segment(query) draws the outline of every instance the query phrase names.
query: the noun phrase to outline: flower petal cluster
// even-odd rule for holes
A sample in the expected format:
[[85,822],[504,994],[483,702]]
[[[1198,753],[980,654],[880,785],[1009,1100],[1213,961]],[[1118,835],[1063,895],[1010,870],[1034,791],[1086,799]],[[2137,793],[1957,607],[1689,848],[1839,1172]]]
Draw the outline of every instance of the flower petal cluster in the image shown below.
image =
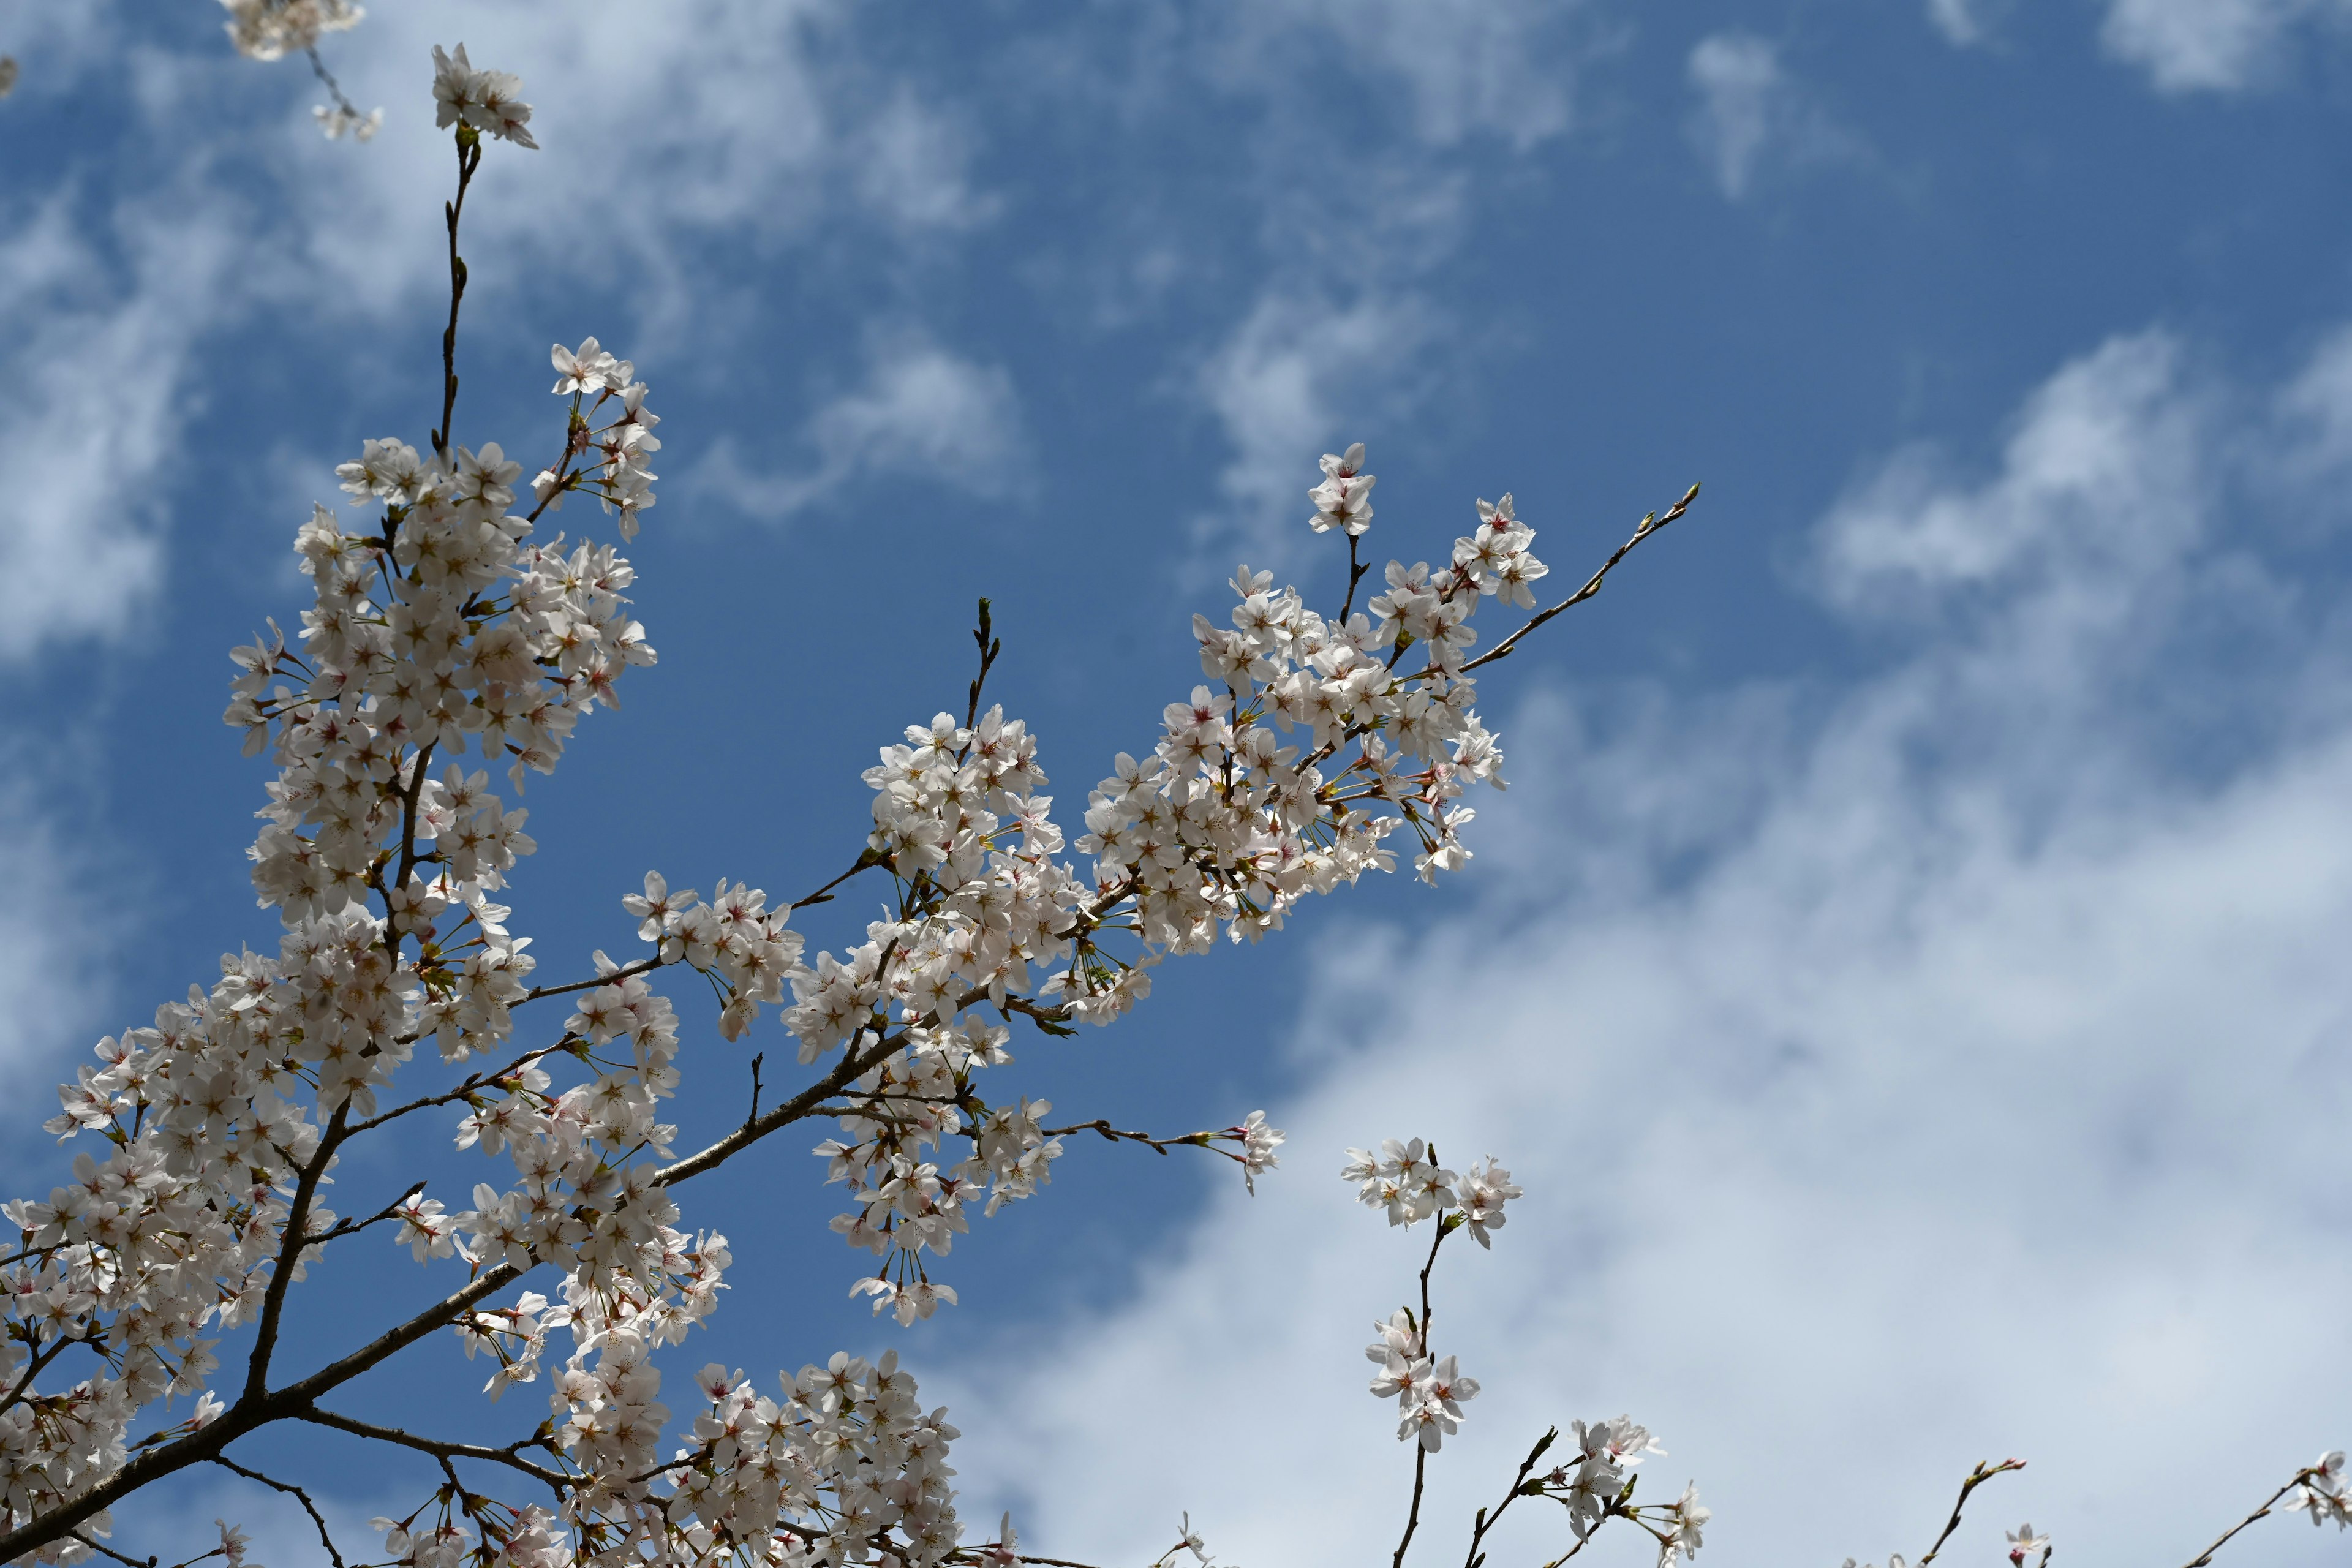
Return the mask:
[[1423,1219],[1447,1213],[1457,1213],[1482,1247],[1491,1247],[1490,1232],[1505,1224],[1505,1204],[1523,1194],[1507,1170],[1490,1156],[1479,1162],[1464,1175],[1435,1165],[1434,1151],[1418,1139],[1409,1141],[1385,1140],[1379,1153],[1351,1148],[1341,1178],[1359,1184],[1359,1199],[1368,1206],[1384,1210],[1391,1225],[1408,1226]]
[[1454,1355],[1432,1360],[1410,1311],[1402,1309],[1390,1320],[1374,1324],[1380,1337],[1365,1352],[1377,1369],[1370,1387],[1375,1397],[1395,1397],[1400,1410],[1399,1440],[1417,1440],[1423,1448],[1433,1452],[1441,1448],[1443,1437],[1457,1431],[1463,1416],[1462,1405],[1475,1397],[1481,1389],[1477,1380],[1461,1374]]
[[519,100],[520,79],[507,72],[473,68],[462,42],[449,54],[436,45],[434,48],[436,128],[445,129],[457,124],[535,150],[538,145],[526,127],[531,114],[531,105]]
[[2322,1455],[2305,1473],[2287,1502],[2289,1510],[2306,1510],[2315,1528],[2330,1520],[2342,1529],[2352,1525],[2352,1479],[2347,1479],[2346,1452],[2333,1449]]
[[364,8],[348,0],[220,0],[230,17],[225,27],[239,54],[259,61],[274,61],[289,52],[300,52],[314,47],[323,34],[350,29],[364,17]]

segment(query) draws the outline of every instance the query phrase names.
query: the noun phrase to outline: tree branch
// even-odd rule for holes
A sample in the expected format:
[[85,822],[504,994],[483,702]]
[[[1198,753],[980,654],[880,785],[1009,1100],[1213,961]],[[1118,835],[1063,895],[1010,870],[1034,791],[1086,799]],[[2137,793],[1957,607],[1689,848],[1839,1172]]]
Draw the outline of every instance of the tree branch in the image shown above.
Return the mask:
[[404,1429],[364,1422],[310,1405],[290,1413],[294,1418],[362,1437],[418,1450],[445,1460],[462,1458],[503,1465],[530,1476],[560,1492],[570,1489],[576,1479],[525,1459],[513,1450],[434,1439],[409,1433]]
[[1958,1526],[1963,1510],[1974,1489],[1995,1476],[2024,1468],[2025,1461],[2009,1458],[1996,1466],[1979,1461],[1963,1482],[1949,1519],[1935,1542],[1917,1562],[1916,1568],[1927,1568]]
[[1617,548],[1579,591],[1562,602],[1536,615],[1487,653],[1467,662],[1463,668],[1464,674],[1507,657],[1526,635],[1560,613],[1596,595],[1607,575],[1639,544],[1682,517],[1699,493],[1700,486],[1696,484],[1664,514],[1647,513],[1628,541]]
[[2280,1488],[2254,1511],[2227,1531],[2184,1568],[2207,1568],[2221,1547],[2239,1532],[2268,1515],[2281,1500],[2297,1486],[2305,1483],[2315,1472],[2307,1467]]
[[307,1492],[299,1486],[280,1481],[220,1456],[215,1456],[211,1461],[241,1476],[294,1497],[310,1516],[335,1568],[345,1568],[344,1562],[332,1540],[325,1521]]

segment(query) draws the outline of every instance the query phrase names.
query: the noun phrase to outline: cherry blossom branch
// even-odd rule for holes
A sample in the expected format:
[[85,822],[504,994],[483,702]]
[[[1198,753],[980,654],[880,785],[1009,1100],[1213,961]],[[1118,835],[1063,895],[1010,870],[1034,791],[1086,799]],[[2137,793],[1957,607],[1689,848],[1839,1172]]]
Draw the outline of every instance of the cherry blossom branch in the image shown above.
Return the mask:
[[305,52],[314,74],[334,100],[342,116],[350,122],[363,122],[365,119],[343,92],[336,79],[326,68],[315,45],[306,47]]
[[902,1030],[885,1033],[863,1052],[845,1053],[844,1058],[825,1076],[772,1110],[753,1119],[697,1153],[661,1168],[653,1176],[656,1185],[671,1186],[714,1168],[784,1126],[812,1115],[829,1098],[885,1060],[905,1044]]
[[1564,611],[1596,595],[1606,577],[1635,547],[1684,516],[1702,488],[1695,483],[1664,514],[1647,513],[1632,536],[1611,554],[1581,588],[1562,602],[1537,614],[1488,652],[1464,664],[1464,674],[1507,657],[1524,636]]
[[415,1112],[463,1100],[476,1092],[499,1085],[505,1080],[548,1056],[570,1052],[583,1043],[577,1035],[568,1034],[555,1043],[525,1053],[496,1069],[474,1074],[449,1090],[410,1101],[351,1126],[349,1132],[352,1138]]
[[1963,1510],[1971,1494],[1977,1488],[1996,1476],[2025,1468],[2025,1461],[2009,1458],[1996,1465],[1979,1461],[1963,1481],[1949,1519],[1935,1542],[1918,1561],[1916,1568],[1927,1568],[1959,1525]]
[[426,1180],[420,1179],[376,1214],[364,1220],[355,1221],[347,1218],[340,1221],[331,1228],[310,1239],[311,1245],[320,1245],[359,1232],[394,1217],[409,1200],[423,1193],[428,1184]]
[[657,954],[620,966],[612,973],[579,981],[555,985],[534,987],[526,991],[514,1005],[547,997],[571,994],[619,983],[662,967],[668,962]]
[[457,1316],[521,1277],[522,1270],[503,1263],[482,1273],[462,1289],[294,1384],[257,1397],[243,1396],[215,1420],[179,1438],[137,1457],[99,1485],[0,1537],[0,1562],[7,1562],[70,1534],[79,1524],[129,1495],[193,1465],[209,1461],[236,1439],[263,1426],[297,1415],[318,1397],[348,1382],[447,1324]]
[[295,1498],[310,1518],[334,1568],[345,1568],[344,1561],[332,1540],[326,1522],[309,1494],[299,1486],[281,1481],[221,1456],[215,1456],[210,1461],[241,1476]]
[[2186,1564],[2184,1568],[2208,1568],[2217,1552],[2235,1535],[2271,1513],[2280,1500],[2297,1487],[2305,1484],[2319,1472],[2314,1468],[2306,1467],[2271,1495],[2261,1506],[2218,1538],[2198,1556]]
[[76,1530],[69,1534],[71,1539],[85,1546],[131,1568],[157,1568],[158,1557],[152,1555],[145,1559],[134,1559]]
[[832,889],[864,871],[883,863],[883,858],[869,848],[862,853],[856,863],[810,894],[786,906],[788,911],[831,900]]
[[1046,1137],[1056,1137],[1093,1131],[1109,1142],[1133,1142],[1150,1147],[1164,1157],[1176,1146],[1200,1147],[1230,1158],[1237,1157],[1213,1147],[1213,1141],[1222,1134],[1202,1131],[1174,1137],[1159,1137],[1142,1132],[1115,1129],[1105,1120],[1098,1119],[1066,1126],[1041,1130]]
[[367,1438],[426,1453],[445,1460],[461,1458],[502,1465],[529,1475],[562,1493],[576,1484],[577,1479],[522,1458],[517,1449],[531,1445],[528,1438],[508,1449],[435,1439],[410,1433],[401,1428],[372,1424],[310,1405],[289,1413],[293,1418]]
[[237,1403],[241,1405],[262,1396],[269,1363],[274,1352],[287,1292],[290,1287],[301,1250],[312,1238],[306,1234],[308,1218],[320,1180],[346,1131],[351,1101],[338,1105],[310,1161],[299,1168],[296,1192],[290,1200],[279,1250],[274,1261],[248,1364],[246,1384]]
[[1464,1568],[1478,1568],[1486,1558],[1480,1548],[1484,1538],[1515,1500],[1523,1495],[1540,1495],[1540,1483],[1531,1492],[1527,1490],[1528,1479],[1538,1462],[1559,1437],[1559,1428],[1554,1426],[1539,1438],[1521,1464],[1503,1500],[1491,1510],[1480,1508],[1474,1520],[1474,1528]]
[[0,1402],[0,1414],[4,1414],[24,1400],[35,1376],[68,1349],[77,1345],[88,1345],[103,1342],[103,1330],[88,1329],[80,1334],[60,1336],[44,1350],[37,1345],[25,1371]]

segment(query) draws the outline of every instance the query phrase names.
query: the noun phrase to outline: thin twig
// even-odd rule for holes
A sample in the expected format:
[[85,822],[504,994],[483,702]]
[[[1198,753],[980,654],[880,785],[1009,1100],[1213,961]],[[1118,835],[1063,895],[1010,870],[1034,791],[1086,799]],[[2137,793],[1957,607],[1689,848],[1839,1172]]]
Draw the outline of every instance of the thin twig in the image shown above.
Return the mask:
[[1519,1496],[1538,1461],[1558,1438],[1559,1430],[1555,1426],[1538,1440],[1521,1464],[1504,1500],[1491,1510],[1481,1509],[1474,1520],[1474,1530],[1464,1568],[1476,1568],[1482,1558],[1480,1548],[1484,1537]]
[[143,1560],[131,1558],[76,1530],[69,1533],[72,1539],[86,1546],[131,1568],[155,1568],[159,1560],[154,1554]]
[[1959,1525],[1963,1510],[1975,1489],[1997,1475],[2024,1468],[2025,1461],[2009,1458],[1996,1466],[1979,1461],[1962,1483],[1950,1517],[1936,1542],[1917,1562],[1916,1568],[1927,1568]]
[[2232,1537],[2258,1521],[2267,1516],[2281,1500],[2297,1486],[2305,1483],[2315,1472],[2307,1467],[2275,1491],[2263,1504],[2221,1536],[2200,1554],[2187,1564],[2184,1568],[2207,1568],[2219,1550]]
[[314,44],[305,51],[316,77],[324,86],[343,115],[351,121],[357,122],[365,121],[340,87],[334,77],[326,69]]
[[311,1245],[318,1245],[356,1233],[394,1216],[408,1201],[422,1193],[427,1184],[426,1180],[419,1180],[378,1213],[363,1221],[341,1220],[328,1230],[310,1239]]
[[237,1474],[295,1498],[310,1516],[335,1568],[345,1568],[344,1562],[331,1539],[326,1521],[307,1492],[298,1485],[280,1481],[220,1456],[215,1456],[211,1461]]
[[1695,483],[1664,514],[1646,514],[1631,537],[1619,546],[1575,595],[1535,616],[1486,653],[1465,663],[1463,668],[1464,674],[1507,656],[1522,637],[1560,613],[1596,595],[1607,575],[1639,544],[1682,517],[1699,493],[1700,486]]
[[[1430,1279],[1438,1251],[1450,1230],[1446,1215],[1438,1216],[1432,1247],[1420,1274],[1421,1315],[1418,1329],[1421,1351],[1424,1358],[1433,1354],[1429,1332],[1432,1316],[1429,1293]],[[1428,1447],[1420,1443],[1415,1434],[1416,1458],[1413,1489],[1406,1526],[1392,1560],[1392,1568],[1401,1568],[1417,1527],[1423,1494]],[[1428,1153],[1433,1164],[1436,1152],[1433,1147]]]
[[1359,557],[1359,537],[1351,532],[1349,536],[1349,573],[1347,589],[1338,623],[1343,628],[1349,618],[1352,605],[1353,595],[1362,577],[1370,569],[1369,563],[1360,563]]
[[656,955],[617,967],[610,973],[583,980],[562,984],[530,988],[525,993],[522,1001],[535,1000],[617,984],[663,966],[665,960]]
[[569,1489],[574,1479],[521,1458],[510,1449],[434,1439],[409,1433],[404,1429],[368,1423],[312,1405],[295,1412],[295,1418],[336,1429],[355,1436],[407,1447],[435,1456],[445,1463],[457,1457],[504,1465],[526,1474],[560,1491]]
[[1198,1131],[1181,1136],[1163,1138],[1142,1132],[1115,1129],[1105,1120],[1097,1120],[1061,1127],[1040,1130],[1048,1137],[1056,1137],[1091,1131],[1111,1142],[1129,1142],[1149,1146],[1163,1156],[1176,1146],[1213,1147],[1211,1142],[1216,1135],[1207,1131]]
[[458,384],[454,361],[459,310],[467,279],[467,269],[458,252],[458,233],[464,200],[481,157],[478,132],[461,123],[456,134],[459,177],[456,198],[444,205],[451,281],[450,312],[443,337],[444,399],[440,426],[431,434],[431,444],[436,455],[446,458],[449,451],[451,425]]

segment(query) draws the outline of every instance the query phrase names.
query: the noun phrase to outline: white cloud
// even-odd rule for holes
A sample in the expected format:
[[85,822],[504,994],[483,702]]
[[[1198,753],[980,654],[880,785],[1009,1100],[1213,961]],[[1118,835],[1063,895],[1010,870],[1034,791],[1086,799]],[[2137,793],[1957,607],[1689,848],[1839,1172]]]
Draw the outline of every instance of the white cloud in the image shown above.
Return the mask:
[[2007,13],[2014,0],[1926,0],[1930,21],[1954,46],[1966,47],[1985,41],[2000,17]]
[[2285,56],[2290,34],[2306,21],[2340,26],[2352,19],[2352,5],[2344,0],[2110,0],[2100,38],[2109,54],[2147,69],[2156,87],[2169,92],[2242,90],[2257,84]]
[[1524,149],[1566,131],[1572,118],[1577,52],[1563,33],[1563,24],[1581,8],[1538,0],[1256,0],[1234,8],[1233,55],[1265,59],[1264,33],[1277,27],[1313,26],[1356,68],[1401,79],[1411,96],[1417,132],[1433,145],[1448,146],[1474,132],[1493,134]]
[[863,130],[853,161],[856,188],[867,207],[907,229],[952,230],[972,226],[992,216],[1002,203],[973,192],[966,171],[972,137],[968,128],[950,119],[910,89],[902,87]]
[[[537,266],[623,265],[635,270],[635,303],[660,334],[698,329],[688,275],[713,230],[767,245],[820,235],[828,216],[877,220],[906,235],[962,232],[988,219],[997,204],[968,178],[976,140],[968,123],[895,61],[862,56],[845,0],[692,0],[660,7],[592,0],[554,11],[522,0],[418,0],[373,9],[360,27],[330,41],[331,62],[355,103],[386,108],[385,130],[365,149],[324,142],[308,122],[309,84],[293,88],[287,123],[266,149],[290,187],[300,249],[320,268],[322,288],[370,311],[388,311],[446,285],[436,215],[452,182],[447,135],[432,130],[430,47],[465,41],[475,62],[521,75],[541,151],[493,147],[467,219],[479,286],[505,289]],[[241,68],[248,74],[298,71],[298,63]]]
[[0,881],[11,893],[0,909],[0,994],[9,1004],[0,1016],[0,1089],[45,1096],[56,1074],[71,1072],[73,1057],[59,1058],[65,1044],[98,1024],[96,1005],[101,993],[101,971],[112,956],[108,934],[83,917],[94,869],[68,847],[23,776],[0,776]]
[[1016,487],[1024,440],[1018,398],[1006,371],[962,359],[912,329],[876,334],[869,342],[865,378],[859,386],[825,403],[808,421],[798,441],[809,456],[804,467],[765,474],[752,471],[730,439],[719,443],[694,477],[696,488],[751,516],[779,521],[831,496],[864,474],[887,473],[916,475],[938,484],[982,495],[1000,495]]
[[[192,396],[194,355],[202,334],[239,307],[230,265],[237,247],[227,212],[152,191],[124,201],[103,237],[83,233],[70,189],[54,192],[0,250],[0,373],[19,394],[11,440],[10,481],[0,500],[0,658],[19,659],[52,643],[122,637],[157,588],[162,570],[160,482],[175,458]],[[120,263],[103,254],[99,237],[114,242]]]
[[1825,522],[1819,537],[1826,587],[1845,608],[1861,613],[1910,614],[1961,587],[2021,592],[2016,574],[2054,551],[2079,559],[2082,570],[2064,578],[2040,577],[2024,592],[2063,592],[2079,609],[2137,593],[2143,570],[2171,563],[2202,523],[2215,478],[2202,426],[2213,415],[2198,395],[2179,384],[2177,344],[2160,333],[2116,340],[2061,371],[2027,401],[2006,447],[2000,475],[1984,489],[1957,489],[1945,482],[1933,452],[1916,448],[1899,454],[1843,501]]
[[[1366,930],[1329,941],[1306,1007],[1286,1168],[1251,1202],[1226,1191],[1116,1310],[997,1348],[954,1391],[974,1514],[1011,1499],[1035,1550],[1096,1562],[1159,1552],[1180,1507],[1240,1562],[1362,1561],[1392,1550],[1412,1466],[1361,1384],[1367,1324],[1406,1295],[1420,1247],[1358,1210],[1333,1176],[1341,1145],[1421,1131],[1455,1163],[1504,1154],[1530,1194],[1491,1256],[1451,1247],[1436,1284],[1439,1337],[1487,1387],[1433,1467],[1431,1551],[1452,1549],[1544,1425],[1631,1408],[1664,1435],[1643,1494],[1696,1478],[1718,1511],[1707,1550],[1736,1561],[1809,1563],[1921,1551],[1971,1462],[2017,1452],[2033,1465],[1976,1500],[1955,1561],[1991,1561],[1996,1527],[2028,1515],[2083,1565],[2187,1558],[2323,1447],[2346,1442],[2341,1304],[2352,1284],[2340,1133],[2351,1104],[2352,727],[2340,708],[2195,779],[2160,765],[2145,715],[2116,710],[2130,679],[2169,679],[2201,620],[2272,617],[2277,600],[2211,476],[2265,429],[2231,426],[2172,344],[2124,339],[2065,368],[2027,402],[1993,475],[1980,483],[1922,481],[1914,458],[1863,487],[1824,523],[1821,558],[1833,604],[1891,582],[1938,613],[1881,673],[1835,695],[1759,690],[1625,704],[1570,692],[1516,732],[1517,788],[1487,813],[1486,906],[1412,935]],[[2296,667],[2248,673],[2231,696],[2264,711],[2352,684],[2344,652],[2289,626]],[[2242,1544],[2242,1561],[2316,1565],[2338,1548],[2288,1519]],[[1496,1562],[1567,1545],[1513,1530]]]
[[[1313,510],[1305,495],[1319,479],[1313,459],[1368,436],[1360,425],[1394,413],[1415,399],[1413,363],[1434,331],[1432,310],[1417,295],[1368,289],[1344,309],[1324,297],[1273,286],[1199,373],[1198,394],[1222,426],[1235,453],[1218,480],[1230,509],[1201,520],[1196,530],[1205,545],[1240,545],[1255,565],[1274,566],[1296,551]],[[1219,557],[1209,563],[1225,571],[1233,563]]]
[[1833,124],[1786,70],[1773,44],[1754,35],[1729,30],[1706,36],[1692,48],[1686,73],[1700,100],[1688,125],[1693,143],[1711,167],[1724,196],[1736,202],[1749,195],[1761,173],[1773,163],[1792,167],[1856,158],[1864,151],[1853,134]]

